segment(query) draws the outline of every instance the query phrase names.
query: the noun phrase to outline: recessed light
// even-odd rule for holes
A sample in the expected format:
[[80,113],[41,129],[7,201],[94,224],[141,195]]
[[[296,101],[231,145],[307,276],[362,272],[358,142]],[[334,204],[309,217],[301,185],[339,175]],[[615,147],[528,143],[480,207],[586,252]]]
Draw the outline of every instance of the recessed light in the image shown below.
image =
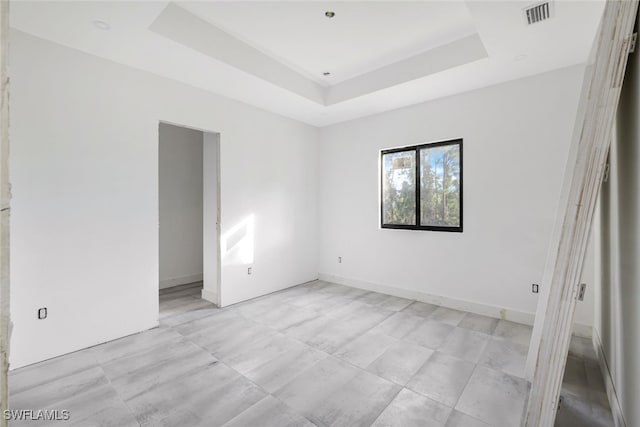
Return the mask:
[[329,72],[323,72],[323,76],[328,76],[332,73]]
[[104,21],[100,20],[94,20],[93,23],[93,25],[97,28],[101,30],[108,30],[111,28],[110,24]]
[[528,55],[526,54],[518,54],[520,55],[516,55],[514,58],[515,61],[521,61],[527,58]]
[[326,11],[325,14],[325,16],[329,18],[333,18],[335,16],[335,12],[331,11]]

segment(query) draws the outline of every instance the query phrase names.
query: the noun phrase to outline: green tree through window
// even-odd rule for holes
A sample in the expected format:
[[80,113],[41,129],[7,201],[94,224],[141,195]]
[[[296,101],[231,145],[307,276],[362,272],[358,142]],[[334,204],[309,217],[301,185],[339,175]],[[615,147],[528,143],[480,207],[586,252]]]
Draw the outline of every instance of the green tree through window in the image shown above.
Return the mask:
[[383,182],[383,197],[385,209],[383,211],[384,222],[388,224],[408,225],[415,224],[416,220],[416,207],[415,152],[400,152],[387,154],[384,158],[385,178]]
[[[383,228],[398,228],[453,231],[462,231],[462,140],[442,142],[382,151],[381,219]],[[416,186],[416,176],[419,180]]]

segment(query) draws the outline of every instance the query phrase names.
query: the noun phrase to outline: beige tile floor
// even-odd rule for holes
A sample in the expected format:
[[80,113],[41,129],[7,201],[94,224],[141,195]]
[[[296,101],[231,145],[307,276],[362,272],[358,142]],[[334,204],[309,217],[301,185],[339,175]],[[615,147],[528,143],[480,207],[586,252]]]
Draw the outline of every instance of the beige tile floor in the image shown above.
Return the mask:
[[[68,409],[71,413],[71,421],[35,422],[31,425],[126,426],[450,426],[519,426],[530,384],[522,378],[531,328],[523,325],[320,281],[315,281],[220,310],[199,298],[201,283],[163,290],[160,294],[161,327],[14,371],[10,374],[10,405],[12,409]],[[601,377],[588,342],[573,340],[563,388],[563,403],[558,414],[557,427],[613,425]]]

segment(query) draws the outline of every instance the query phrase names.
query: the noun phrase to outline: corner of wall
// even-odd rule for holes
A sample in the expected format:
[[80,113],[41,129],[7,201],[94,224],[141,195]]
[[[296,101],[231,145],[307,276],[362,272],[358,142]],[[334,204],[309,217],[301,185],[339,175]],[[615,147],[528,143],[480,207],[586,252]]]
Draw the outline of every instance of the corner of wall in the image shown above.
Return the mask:
[[593,345],[596,352],[601,373],[603,378],[608,399],[615,425],[615,427],[626,427],[627,425],[614,383],[598,330],[594,326],[593,333]]

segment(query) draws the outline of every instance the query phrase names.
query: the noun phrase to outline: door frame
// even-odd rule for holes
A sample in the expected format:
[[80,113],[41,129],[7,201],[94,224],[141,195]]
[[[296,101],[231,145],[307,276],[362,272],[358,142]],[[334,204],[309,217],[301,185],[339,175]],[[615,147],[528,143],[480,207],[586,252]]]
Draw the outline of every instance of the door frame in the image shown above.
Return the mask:
[[[159,145],[159,128],[160,124],[166,124],[187,129],[198,131],[203,133],[203,154],[206,143],[204,136],[207,134],[216,136],[215,152],[216,154],[216,210],[215,227],[216,231],[215,235],[216,243],[216,271],[215,296],[212,296],[210,292],[206,292],[206,284],[203,277],[203,285],[202,298],[213,303],[219,308],[221,305],[221,254],[220,250],[221,234],[221,136],[221,132],[210,130],[191,125],[187,125],[177,122],[162,119],[158,121],[157,131],[158,130],[157,140]],[[205,194],[203,185],[203,276],[204,274],[204,256],[205,236],[204,231],[206,219],[204,215],[206,194]],[[203,179],[204,181],[205,170],[203,165]],[[159,182],[158,180],[157,191],[159,195]],[[159,218],[159,202],[158,204],[158,220]],[[157,164],[159,164],[159,151],[158,154],[158,160]],[[158,237],[159,235],[159,226],[158,228]]]

